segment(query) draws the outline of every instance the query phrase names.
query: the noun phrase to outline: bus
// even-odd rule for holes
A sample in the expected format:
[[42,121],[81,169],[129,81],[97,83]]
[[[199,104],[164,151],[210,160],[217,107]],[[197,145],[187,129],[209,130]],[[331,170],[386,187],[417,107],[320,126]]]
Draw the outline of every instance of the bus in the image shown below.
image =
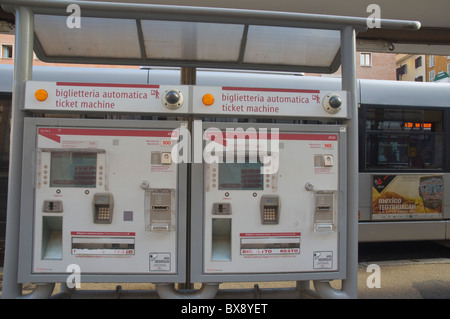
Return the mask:
[[[450,164],[450,149],[447,145],[450,140],[450,84],[409,82],[358,79],[359,164],[359,242],[366,242],[428,240],[450,240],[450,195]],[[78,82],[180,85],[180,69],[143,67],[134,69],[105,68],[57,67],[33,67],[33,80]],[[197,69],[196,85],[310,89],[329,90],[341,90],[340,78],[313,76],[291,73],[274,73],[231,70]],[[0,236],[4,236],[6,224],[6,212],[10,123],[13,74],[13,66],[0,64]],[[301,119],[259,119],[215,117],[206,119],[212,121],[250,122],[315,124],[321,121]],[[163,120],[161,116],[79,114],[73,113],[58,114],[40,114],[34,116],[55,117],[90,117]],[[341,124],[338,119],[334,124]]]

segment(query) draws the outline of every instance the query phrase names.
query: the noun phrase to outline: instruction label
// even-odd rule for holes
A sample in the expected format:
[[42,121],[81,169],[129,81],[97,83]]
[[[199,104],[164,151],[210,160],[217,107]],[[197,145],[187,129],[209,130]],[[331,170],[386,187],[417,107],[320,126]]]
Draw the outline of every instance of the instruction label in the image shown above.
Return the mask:
[[150,263],[149,270],[152,271],[170,271],[171,259],[171,255],[170,253],[166,253],[152,252],[149,256],[149,265]]
[[331,251],[315,251],[313,254],[313,268],[316,269],[332,269],[333,267],[333,252]]

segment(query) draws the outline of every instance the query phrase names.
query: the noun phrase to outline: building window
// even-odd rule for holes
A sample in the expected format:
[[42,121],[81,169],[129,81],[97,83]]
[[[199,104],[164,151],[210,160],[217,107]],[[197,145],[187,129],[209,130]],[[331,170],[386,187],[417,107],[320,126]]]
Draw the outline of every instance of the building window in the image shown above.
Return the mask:
[[429,67],[433,67],[435,64],[435,59],[433,55],[430,55],[429,58]]
[[447,66],[447,72],[450,76],[450,63],[448,63]]
[[423,75],[416,77],[415,80],[417,82],[423,82]]
[[372,65],[372,57],[371,53],[363,52],[364,53],[360,53],[360,66],[371,67]]
[[415,59],[415,67],[416,69],[422,66],[422,58],[421,56]]
[[433,70],[429,72],[429,82],[432,82],[434,80],[435,76],[435,70]]
[[403,75],[407,74],[407,65],[405,64],[400,67],[396,69],[396,72],[397,80],[401,80]]
[[4,58],[13,58],[13,45],[5,44],[3,45],[1,45],[1,57]]

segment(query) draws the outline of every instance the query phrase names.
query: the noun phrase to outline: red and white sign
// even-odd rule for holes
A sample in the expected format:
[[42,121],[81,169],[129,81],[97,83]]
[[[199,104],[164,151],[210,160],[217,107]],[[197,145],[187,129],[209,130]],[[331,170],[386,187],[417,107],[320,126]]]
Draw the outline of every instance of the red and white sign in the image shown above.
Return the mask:
[[[52,82],[28,81],[26,85],[25,105],[24,106],[26,110],[36,110],[65,112],[69,111],[80,112],[149,113],[187,113],[187,103],[183,103],[179,109],[173,110],[165,107],[161,99],[166,90],[172,89],[172,86],[162,85],[124,84],[94,83]],[[49,96],[43,101],[39,101],[35,96],[36,90],[45,90]],[[177,86],[177,89],[181,91],[186,101],[189,92],[188,86]]]
[[61,136],[65,135],[68,136],[118,136],[141,137],[176,137],[178,131],[164,130],[157,130],[123,129],[104,129],[82,128],[42,128],[42,127],[38,129],[38,134],[49,139],[59,143],[61,142]]
[[313,133],[309,134],[301,133],[285,133],[273,134],[271,131],[263,133],[259,132],[255,130],[251,131],[250,130],[242,131],[234,131],[232,130],[225,132],[214,130],[208,131],[208,129],[205,133],[205,137],[206,139],[220,144],[225,146],[227,145],[227,141],[240,140],[244,141],[248,139],[263,140],[278,140],[317,141],[330,141],[323,143],[323,149],[333,149],[333,142],[338,140],[338,134],[331,134]]
[[282,255],[289,254],[299,254],[300,252],[300,248],[267,248],[263,249],[241,249],[241,255],[277,255],[284,254]]
[[136,233],[134,232],[108,232],[88,231],[71,231],[71,235],[74,236],[134,236],[132,237],[136,236]]
[[136,250],[132,249],[72,249],[72,254],[75,255],[127,255],[134,255]]
[[301,232],[277,232],[275,233],[240,233],[241,243],[240,251],[241,255],[287,255],[300,254],[300,242]]
[[[118,244],[122,244],[126,246],[131,244],[134,247],[136,232],[108,232],[86,231],[71,231],[72,253],[74,255],[134,255],[135,251],[134,248],[122,248],[113,247]],[[92,248],[85,248],[90,246]]]
[[[124,84],[94,83],[57,82],[27,81],[26,86],[25,104],[24,108],[31,111],[84,112],[143,113],[166,113],[230,115],[239,116],[302,117],[333,118],[348,118],[348,113],[346,105],[347,96],[345,91],[327,91],[303,89],[268,88],[240,87],[212,87],[179,85],[175,88],[181,92],[185,102],[177,109],[170,109],[165,107],[162,101],[165,92],[174,87],[166,85]],[[335,114],[327,113],[322,105],[324,98],[329,93],[339,94],[343,102],[341,109]],[[49,96],[43,101],[39,101],[34,94],[40,89],[45,90]],[[202,97],[206,94],[211,94],[214,98],[214,102],[210,105],[205,105],[202,101]],[[192,90],[193,103],[189,106],[189,94]]]
[[[322,106],[322,102],[326,95],[330,93],[329,91],[296,89],[270,88],[236,87],[205,87],[197,86],[193,88],[193,113],[200,114],[241,115],[248,116],[267,116],[276,117],[291,116],[314,117],[332,117],[343,118],[347,117],[346,98],[346,91],[333,91],[341,97],[343,104],[340,111],[335,114],[327,113]],[[215,98],[213,104],[208,106],[202,103],[202,97],[206,94],[212,94]]]

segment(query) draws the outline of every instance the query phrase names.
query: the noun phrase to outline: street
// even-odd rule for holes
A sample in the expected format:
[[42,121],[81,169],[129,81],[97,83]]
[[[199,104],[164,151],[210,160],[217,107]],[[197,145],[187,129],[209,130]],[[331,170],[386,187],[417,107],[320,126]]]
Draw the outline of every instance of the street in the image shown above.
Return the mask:
[[408,242],[387,242],[359,243],[359,262],[372,262],[381,261],[408,260],[412,261],[417,260],[441,258],[450,258],[450,247],[446,247],[439,243],[432,241],[412,241]]
[[[416,242],[360,243],[359,248],[358,293],[358,298],[364,299],[450,299],[450,248],[435,242],[419,241]],[[373,287],[372,272],[368,265],[379,265],[379,288]]]

